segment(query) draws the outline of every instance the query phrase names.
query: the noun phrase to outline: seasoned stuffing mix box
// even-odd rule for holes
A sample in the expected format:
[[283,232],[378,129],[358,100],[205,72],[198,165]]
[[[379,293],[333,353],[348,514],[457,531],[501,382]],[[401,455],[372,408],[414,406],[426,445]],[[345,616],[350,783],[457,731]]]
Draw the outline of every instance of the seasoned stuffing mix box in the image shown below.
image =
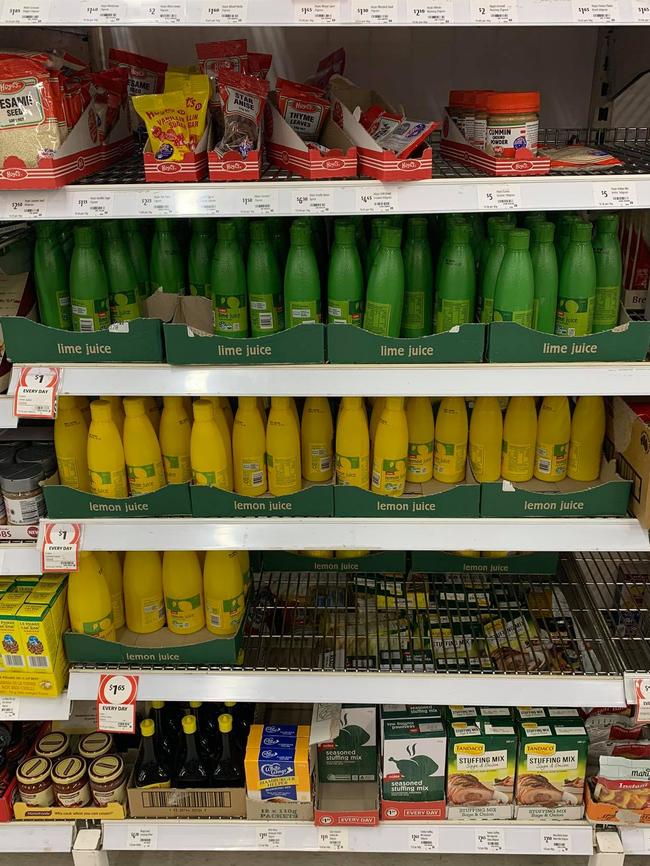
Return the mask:
[[382,799],[386,801],[429,802],[444,800],[444,789],[446,754],[446,731],[436,707],[430,716],[423,716],[418,713],[419,707],[414,708],[415,712],[411,713],[409,706],[401,717],[394,713],[392,704],[382,709]]

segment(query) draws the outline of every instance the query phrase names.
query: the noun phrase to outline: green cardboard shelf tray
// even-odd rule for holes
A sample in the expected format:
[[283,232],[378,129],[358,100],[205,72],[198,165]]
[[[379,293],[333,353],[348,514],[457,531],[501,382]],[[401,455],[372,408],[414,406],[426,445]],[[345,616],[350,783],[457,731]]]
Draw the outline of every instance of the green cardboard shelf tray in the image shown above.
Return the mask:
[[[334,512],[336,517],[443,518],[473,518],[479,516],[480,500],[480,485],[476,483],[461,483],[454,486],[432,481],[422,485],[407,485],[407,492],[399,498],[378,494],[352,486],[335,486],[334,491]],[[408,492],[415,488],[424,488],[422,493]]]
[[203,486],[192,486],[190,490],[193,517],[203,518],[220,517],[226,518],[233,517],[333,517],[333,486],[327,482],[323,484],[311,484],[300,491],[286,496],[275,496],[265,495],[257,497],[251,497],[225,491],[215,487]]
[[511,554],[500,557],[473,557],[438,551],[413,551],[411,555],[411,567],[413,572],[421,572],[434,574],[457,573],[484,574],[556,574],[560,554],[543,552],[533,553]]
[[327,558],[306,556],[288,551],[266,551],[263,555],[263,567],[266,572],[311,572],[344,573],[348,572],[363,573],[399,572],[406,573],[407,569],[405,552],[395,551],[382,551],[359,557],[339,557]]
[[412,364],[477,363],[483,360],[487,327],[485,325],[472,323],[458,326],[450,331],[418,338],[397,338],[380,336],[352,325],[342,324],[329,325],[327,329],[327,357],[329,362],[345,364]]
[[59,519],[117,518],[131,518],[135,519],[180,516],[192,516],[189,484],[166,485],[166,486],[152,493],[117,499],[108,499],[61,485],[45,485],[43,488],[48,517]]

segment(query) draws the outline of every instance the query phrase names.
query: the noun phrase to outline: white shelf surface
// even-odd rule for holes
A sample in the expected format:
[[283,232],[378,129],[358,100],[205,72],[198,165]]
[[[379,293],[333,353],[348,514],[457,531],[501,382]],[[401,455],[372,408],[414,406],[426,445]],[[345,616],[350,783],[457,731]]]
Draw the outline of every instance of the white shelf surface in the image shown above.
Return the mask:
[[33,575],[41,573],[40,554],[36,544],[0,543],[0,575]]
[[643,827],[622,826],[618,828],[624,850],[626,854],[635,855],[650,855],[650,828]]
[[6,823],[0,823],[0,849],[3,854],[16,853],[70,852],[72,846],[74,829],[74,822],[13,821]]
[[[526,364],[336,365],[183,366],[132,364],[87,364],[61,365],[60,395],[103,394],[125,396],[133,395],[254,396],[261,394],[297,396],[390,396],[394,394],[405,396],[471,396],[562,395],[643,396],[650,393],[650,362]],[[22,365],[14,365],[9,389],[12,394],[18,382]]]
[[53,698],[15,697],[0,696],[0,721],[14,720],[35,721],[46,721],[65,720],[69,719],[71,702],[66,691],[62,695]]
[[19,419],[13,415],[13,396],[1,395],[0,398],[0,429],[13,428],[17,428]]
[[[383,183],[366,179],[321,181],[297,180],[229,183],[203,182],[180,184],[98,184],[73,186],[55,190],[0,192],[0,219],[70,219],[74,215],[86,218],[119,218],[167,216],[290,216],[304,213],[304,197],[316,192],[325,193],[329,214],[352,214],[363,212],[362,199],[377,192],[390,193],[389,211],[397,213],[462,212],[492,211],[494,200],[502,200],[500,190],[509,190],[509,201],[514,197],[520,210],[562,210],[594,209],[603,199],[603,190],[608,190],[610,201],[612,185],[626,192],[618,199],[617,210],[624,208],[650,208],[650,175],[636,174],[612,175],[524,177],[501,179],[485,177],[463,179],[437,178],[408,183]],[[374,206],[363,205],[366,212],[374,213]]]
[[141,830],[145,831],[152,848],[169,851],[266,850],[270,848],[267,835],[272,828],[276,850],[303,851],[333,850],[335,840],[342,851],[412,853],[416,852],[445,853],[480,853],[481,843],[476,834],[484,834],[486,830],[496,831],[493,837],[502,845],[500,853],[521,855],[558,853],[558,846],[566,846],[571,855],[591,855],[593,851],[593,828],[584,821],[542,825],[507,821],[476,824],[448,821],[417,823],[381,823],[378,827],[365,828],[353,827],[328,829],[306,822],[270,822],[235,820],[179,820],[175,821],[133,819],[103,822],[103,851],[132,850],[143,846],[139,841]]

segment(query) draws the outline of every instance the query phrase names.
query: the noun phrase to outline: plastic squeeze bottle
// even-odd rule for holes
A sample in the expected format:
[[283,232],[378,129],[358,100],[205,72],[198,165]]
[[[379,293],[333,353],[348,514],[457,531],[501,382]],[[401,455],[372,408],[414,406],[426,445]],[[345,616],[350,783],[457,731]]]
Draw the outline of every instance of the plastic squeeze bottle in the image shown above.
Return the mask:
[[478,482],[494,482],[500,479],[503,430],[503,421],[500,404],[498,398],[489,396],[482,396],[477,398],[472,411],[469,429],[469,458],[473,473]]
[[537,412],[534,398],[530,396],[518,396],[510,398],[506,411],[503,430],[501,474],[503,479],[513,482],[529,481],[533,476],[535,461],[535,450],[537,430]]
[[562,263],[571,240],[572,224],[580,220],[579,216],[574,213],[568,212],[560,215],[556,222],[555,242],[558,264],[558,270],[561,271]]
[[404,299],[405,283],[404,264],[401,251],[401,229],[393,226],[387,226],[381,231],[380,245],[371,267],[368,281],[363,328],[381,336],[399,337],[400,333]]
[[593,326],[593,332],[608,330],[618,325],[622,278],[621,248],[618,236],[619,214],[612,213],[599,216],[596,221],[596,234],[593,240],[593,246],[596,268],[596,293]]
[[364,288],[363,268],[356,244],[354,223],[346,220],[336,220],[334,228],[334,239],[329,264],[327,287],[328,293],[328,324],[345,323],[360,326],[362,321]]
[[147,243],[140,226],[140,220],[134,219],[122,220],[123,236],[136,277],[138,288],[138,296],[140,303],[141,312],[144,312],[144,302],[149,294],[149,256],[147,250]]
[[588,221],[577,220],[572,223],[570,243],[563,258],[560,274],[555,333],[559,335],[574,336],[584,336],[592,333],[596,290],[596,263],[591,242],[592,226]]
[[470,244],[470,226],[465,222],[456,221],[449,224],[448,231],[439,256],[436,273],[436,307],[435,330],[437,334],[446,331],[457,325],[474,321],[476,290],[476,272],[474,258]]
[[268,226],[268,232],[270,243],[276,258],[279,273],[283,273],[286,263],[289,247],[289,228],[290,220],[283,217],[269,217],[262,220],[254,221],[250,221],[250,242],[253,243],[253,227],[256,222],[264,226]]
[[[111,408],[111,418],[122,438],[125,416],[121,397],[113,395],[99,397],[103,400],[109,403]],[[90,406],[88,412],[90,413]]]
[[337,418],[336,433],[336,483],[341,486],[354,486],[369,490],[369,436],[367,416],[361,397],[351,396],[342,398]]
[[488,221],[488,229],[491,242],[482,271],[482,275],[478,300],[479,314],[479,321],[486,324],[493,322],[494,304],[494,298],[498,274],[505,254],[507,237],[512,227],[491,216]]
[[167,484],[177,484],[189,482],[192,478],[190,457],[191,423],[184,404],[183,398],[179,396],[164,396],[163,401],[163,408],[159,431],[159,441]]
[[[250,311],[251,336],[256,337],[272,334],[284,329],[284,309],[279,253],[275,251],[268,235],[266,220],[252,220],[250,227],[250,244],[248,252],[247,273],[248,300]],[[283,260],[281,269],[285,269]]]
[[404,492],[406,480],[406,471],[408,455],[408,425],[402,397],[387,397],[378,423],[373,450],[373,464],[371,480],[371,490],[375,493],[391,496],[401,496]]
[[266,445],[265,426],[259,411],[256,397],[247,397],[241,396],[239,400],[237,412],[235,417],[232,440],[234,483],[234,489],[236,493],[249,496],[260,496],[267,492]]
[[90,490],[90,482],[87,459],[87,447],[88,429],[85,418],[78,405],[76,397],[62,396],[58,398],[58,409],[54,424],[54,443],[60,480],[61,484],[69,487],[87,492]]
[[74,228],[75,245],[70,266],[70,299],[72,314],[72,327],[74,331],[85,332],[93,332],[107,329],[110,324],[108,279],[97,243],[96,233],[94,227],[81,225]]
[[190,447],[190,456],[193,480],[194,484],[212,486],[232,492],[232,485],[227,484],[232,468],[228,462],[228,454],[223,435],[215,420],[212,403],[206,399],[199,399],[193,403],[194,423],[192,427]]
[[161,416],[160,409],[156,398],[150,395],[141,397],[147,415],[157,437],[158,436]]
[[290,403],[290,398],[273,396],[271,402],[271,408],[267,422],[266,445],[269,492],[274,496],[290,494],[302,490],[301,461],[301,439],[298,421]]
[[434,479],[440,482],[452,484],[465,480],[468,436],[468,424],[466,404],[463,397],[444,397],[440,403],[436,420],[434,448]]
[[531,258],[533,267],[534,283],[534,302],[532,327],[537,330],[546,333],[554,334],[559,280],[556,249],[554,243],[555,227],[553,223],[539,220],[532,224]]
[[[228,412],[224,407],[223,400],[226,398],[216,397],[208,397],[207,400],[212,404],[213,412],[213,416],[219,430],[221,438],[224,444],[226,454],[227,476],[227,489],[232,491],[234,483],[234,478],[232,466],[232,412],[228,403]],[[231,420],[229,424],[229,416]]]
[[198,555],[195,551],[165,551],[163,555],[162,576],[167,626],[173,634],[190,635],[200,630],[205,624],[203,593],[203,577]]
[[534,474],[535,478],[544,481],[556,482],[565,479],[567,472],[569,447],[571,427],[571,418],[568,398],[564,396],[546,396],[543,400],[540,410],[538,420]]
[[432,332],[433,324],[433,265],[428,236],[428,225],[425,217],[410,217],[407,223],[407,232],[404,253],[405,289],[401,329],[401,336],[409,338],[427,335]]
[[165,608],[160,555],[157,551],[126,551],[123,569],[125,612],[127,628],[137,634],[146,634],[156,632],[165,625]]
[[430,398],[422,396],[406,398],[406,412],[408,431],[408,452],[406,476],[406,482],[423,483],[430,480],[433,476],[434,419]]
[[174,221],[167,218],[156,218],[155,223],[155,230],[152,242],[150,262],[150,288],[151,294],[160,291],[168,293],[185,294],[187,285],[182,254],[178,239],[174,229]]
[[381,237],[384,228],[392,225],[390,218],[387,216],[380,216],[372,219],[370,223],[371,237],[368,249],[367,262],[367,272],[369,276],[374,261],[379,250]]
[[219,222],[217,229],[217,240],[212,259],[210,282],[214,309],[215,333],[222,336],[239,337],[248,337],[248,304],[245,267],[240,247],[237,241],[237,234],[235,224],[232,220],[224,220]]
[[192,226],[192,232],[190,241],[188,263],[188,278],[190,295],[212,297],[211,290],[211,269],[215,243],[214,234],[214,221],[209,218],[196,218],[191,220]]
[[126,467],[131,495],[140,495],[156,491],[165,485],[165,477],[160,446],[154,429],[146,413],[143,400],[139,397],[124,397],[123,402],[125,413],[125,420],[123,442]]
[[513,229],[507,234],[506,251],[497,278],[495,288],[493,321],[512,321],[530,329],[532,325],[534,298],[534,275],[529,249],[530,232],[526,229]]
[[34,275],[40,320],[44,324],[51,327],[67,330],[72,329],[72,322],[70,304],[70,291],[68,283],[68,265],[64,249],[60,241],[58,224],[49,222],[37,222],[36,227],[36,240],[34,250]]
[[90,478],[90,493],[105,498],[126,498],[128,494],[124,452],[121,437],[111,417],[111,406],[107,401],[96,400],[91,403],[91,415],[92,419],[88,434],[87,459]]
[[229,398],[225,396],[219,396],[217,399],[220,407],[224,415],[227,424],[230,438],[232,436],[234,421],[234,416],[231,404]]
[[122,233],[121,220],[109,220],[102,226],[103,232],[103,258],[109,285],[109,303],[111,322],[126,322],[134,320],[140,316],[140,304],[137,277],[125,242]]
[[113,615],[113,625],[116,630],[122,628],[125,624],[125,616],[123,590],[123,573],[122,564],[119,553],[115,551],[98,551],[94,553],[100,564],[109,590]]
[[303,408],[301,428],[301,461],[303,478],[308,481],[317,482],[329,481],[333,475],[333,438],[334,434],[332,416],[328,399],[324,397],[311,396],[306,398]]
[[601,468],[603,444],[605,435],[605,408],[603,396],[580,396],[577,401],[572,417],[569,450],[567,476],[573,480],[586,482],[593,481],[599,478]]
[[206,554],[203,573],[206,621],[206,627],[212,634],[228,637],[237,633],[245,611],[245,603],[243,579],[237,551],[210,550]]
[[320,279],[317,261],[312,244],[312,234],[310,225],[305,219],[296,219],[291,226],[291,242],[284,275],[284,300],[286,327],[290,328],[302,323],[313,323],[321,321],[321,300]]
[[116,639],[110,593],[99,561],[94,553],[87,551],[79,551],[79,569],[75,572],[71,572],[68,577],[68,608],[72,631],[112,641]]
[[247,550],[238,550],[237,553],[241,569],[245,596],[247,596],[252,582],[252,576],[249,551]]

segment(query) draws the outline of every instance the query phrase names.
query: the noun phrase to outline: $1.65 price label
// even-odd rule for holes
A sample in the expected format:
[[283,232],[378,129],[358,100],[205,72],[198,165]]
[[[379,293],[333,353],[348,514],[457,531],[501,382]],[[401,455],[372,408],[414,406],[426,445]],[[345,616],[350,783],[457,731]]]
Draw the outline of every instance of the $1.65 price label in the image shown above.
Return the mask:
[[139,677],[134,675],[104,674],[100,676],[97,700],[97,730],[106,732],[135,733],[135,716]]

